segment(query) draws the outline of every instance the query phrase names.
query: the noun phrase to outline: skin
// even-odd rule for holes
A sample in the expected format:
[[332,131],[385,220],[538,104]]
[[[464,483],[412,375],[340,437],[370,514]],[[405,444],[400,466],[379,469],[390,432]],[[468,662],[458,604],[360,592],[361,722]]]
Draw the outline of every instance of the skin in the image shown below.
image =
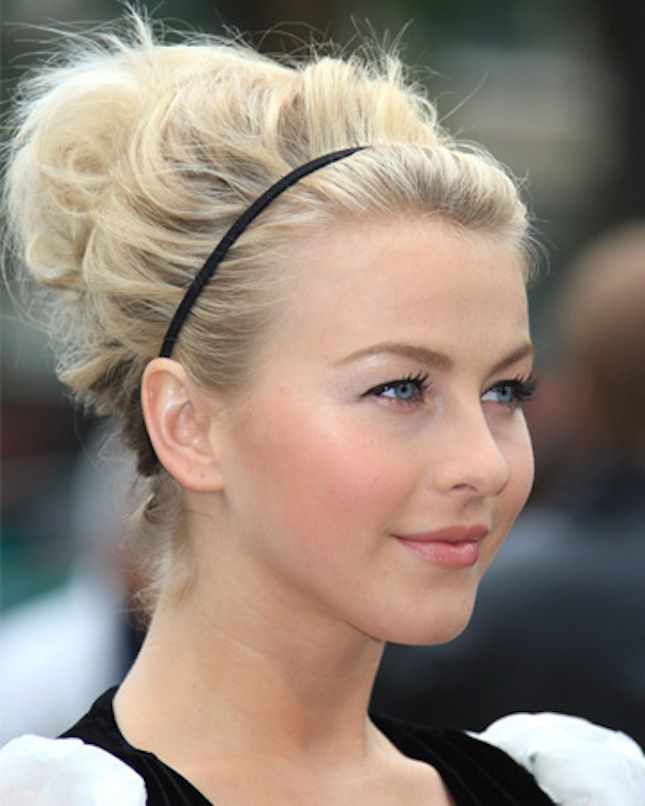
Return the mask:
[[[365,713],[384,641],[440,643],[458,634],[469,621],[478,583],[530,491],[534,465],[522,408],[509,392],[515,378],[530,375],[531,357],[522,261],[512,249],[490,234],[462,230],[436,219],[356,223],[292,246],[293,294],[265,345],[257,372],[235,405],[197,386],[178,363],[164,358],[151,362],[144,377],[142,399],[149,432],[161,461],[184,487],[187,513],[184,538],[197,567],[194,581],[179,600],[163,592],[142,652],[114,700],[117,719],[129,742],[153,752],[192,781],[212,801],[225,806],[258,803],[446,804],[452,802],[432,767],[403,757],[373,726]],[[457,524],[481,524],[487,530],[474,565],[448,569],[416,556],[394,538]]]

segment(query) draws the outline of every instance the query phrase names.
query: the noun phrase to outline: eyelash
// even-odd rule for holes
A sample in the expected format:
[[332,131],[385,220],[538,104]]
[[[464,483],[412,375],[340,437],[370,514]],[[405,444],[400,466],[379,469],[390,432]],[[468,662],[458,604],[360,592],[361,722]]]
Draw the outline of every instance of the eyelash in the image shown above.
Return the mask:
[[[429,387],[429,373],[419,373],[415,375],[410,375],[375,386],[363,393],[361,397],[384,397],[385,392],[404,386],[412,386],[413,395],[408,398],[388,398],[393,401],[409,405],[413,404],[423,399],[424,393]],[[500,404],[515,408],[534,398],[537,388],[537,379],[531,374],[528,378],[517,377],[500,381],[487,389],[484,394],[488,393],[501,387],[509,387],[512,391],[512,400]]]
[[512,390],[513,400],[501,404],[514,408],[534,398],[537,390],[537,380],[532,374],[527,378],[517,377],[500,381],[495,384],[486,390],[485,394],[501,387],[508,387]]
[[415,375],[410,375],[381,384],[371,388],[367,392],[363,393],[362,397],[374,396],[375,397],[383,397],[385,392],[406,385],[413,387],[413,396],[409,398],[389,398],[395,401],[410,405],[423,399],[423,395],[429,385],[428,380],[430,374],[421,372]]

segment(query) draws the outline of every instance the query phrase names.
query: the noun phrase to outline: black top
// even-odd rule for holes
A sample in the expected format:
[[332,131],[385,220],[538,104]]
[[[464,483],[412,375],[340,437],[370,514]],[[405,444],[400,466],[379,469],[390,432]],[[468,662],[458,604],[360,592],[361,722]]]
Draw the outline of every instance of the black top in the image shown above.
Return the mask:
[[[502,751],[459,731],[423,728],[381,717],[373,717],[374,723],[405,756],[431,764],[441,776],[447,788],[458,806],[553,806],[553,802],[539,788],[530,774]],[[79,722],[63,734],[63,738],[75,737],[105,750],[125,763],[141,775],[145,782],[148,795],[147,806],[214,806],[188,781],[152,754],[135,748],[128,743],[120,732],[115,720],[112,703],[116,688],[104,693]]]

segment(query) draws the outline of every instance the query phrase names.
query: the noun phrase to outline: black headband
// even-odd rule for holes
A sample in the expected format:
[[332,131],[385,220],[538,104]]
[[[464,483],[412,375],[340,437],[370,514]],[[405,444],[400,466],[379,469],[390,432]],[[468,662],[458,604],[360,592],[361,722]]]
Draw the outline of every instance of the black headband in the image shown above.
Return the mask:
[[271,186],[242,213],[229,228],[194,278],[180,303],[166,332],[160,352],[160,357],[170,357],[180,330],[191,308],[204,286],[226,254],[231,246],[247,227],[264,209],[269,203],[303,177],[329,164],[347,157],[366,147],[359,146],[329,153],[303,164],[286,175]]

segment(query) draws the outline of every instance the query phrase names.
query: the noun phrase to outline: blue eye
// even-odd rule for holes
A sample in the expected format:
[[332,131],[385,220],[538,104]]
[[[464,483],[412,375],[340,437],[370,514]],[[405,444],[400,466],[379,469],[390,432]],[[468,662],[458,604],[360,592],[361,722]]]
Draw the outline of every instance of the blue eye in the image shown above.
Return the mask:
[[362,395],[362,397],[372,396],[384,398],[390,400],[408,403],[423,399],[423,393],[427,387],[428,375],[420,373],[415,376],[410,376],[380,384],[372,388]]
[[482,401],[491,401],[508,406],[515,407],[533,398],[535,394],[537,385],[536,381],[532,376],[527,379],[518,378],[501,381],[488,389],[482,396]]
[[403,400],[409,400],[413,399],[418,390],[413,382],[405,381],[397,382],[385,388],[381,392],[382,396],[392,398]]

